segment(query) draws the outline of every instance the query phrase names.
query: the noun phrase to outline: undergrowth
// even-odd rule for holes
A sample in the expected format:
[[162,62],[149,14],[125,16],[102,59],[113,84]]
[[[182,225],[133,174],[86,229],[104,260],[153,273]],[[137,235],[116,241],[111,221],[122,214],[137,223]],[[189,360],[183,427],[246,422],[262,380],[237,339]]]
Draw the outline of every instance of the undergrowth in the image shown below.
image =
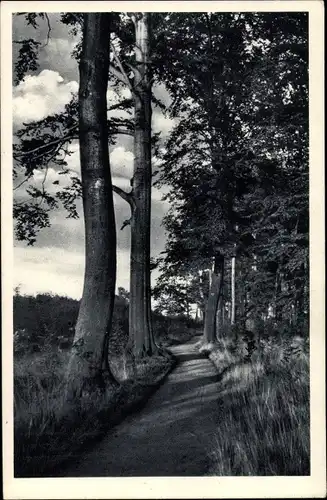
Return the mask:
[[[124,352],[128,339],[128,302],[122,296],[116,297],[109,354],[111,368],[120,385],[116,387],[108,387],[104,394],[81,398],[69,403],[64,399],[65,374],[74,333],[79,304],[76,300],[49,294],[40,294],[35,297],[16,294],[14,298],[14,349],[15,353],[14,368],[14,424],[15,476],[20,477],[35,477],[53,473],[59,463],[71,457],[77,449],[93,441],[127,413],[145,401],[154,388],[171,368],[174,362],[171,356],[153,356],[139,363],[136,376],[133,381],[127,380],[124,371]],[[183,341],[182,335],[178,340],[178,332],[186,331],[182,327],[183,321],[175,318],[166,318],[153,314],[153,325],[157,340],[164,346],[171,342],[170,338],[176,324],[176,341]]]
[[220,476],[259,476],[310,475],[310,422],[309,399],[309,344],[307,338],[297,335],[285,338],[269,336],[265,338],[257,339],[252,347],[250,357],[248,346],[249,339],[235,336],[223,339],[214,344],[198,346],[202,352],[207,352],[220,373],[219,391],[217,395],[219,408],[216,438],[210,454],[212,465],[210,474]]
[[15,364],[14,415],[15,477],[35,477],[56,475],[56,469],[79,449],[92,443],[128,413],[134,410],[146,400],[153,390],[153,386],[158,383],[173,366],[174,361],[171,356],[154,356],[142,362],[142,370],[138,370],[137,381],[124,381],[116,387],[109,387],[103,395],[84,397],[69,403],[64,399],[64,373],[68,357],[67,353],[56,353],[43,355],[36,354],[28,359],[21,359]]

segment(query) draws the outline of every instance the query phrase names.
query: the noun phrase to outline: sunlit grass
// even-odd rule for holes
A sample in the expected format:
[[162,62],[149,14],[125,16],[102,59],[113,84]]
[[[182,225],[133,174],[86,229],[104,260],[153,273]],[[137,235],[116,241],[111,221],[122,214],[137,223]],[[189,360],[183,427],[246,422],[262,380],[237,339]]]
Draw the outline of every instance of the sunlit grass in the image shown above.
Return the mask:
[[[260,341],[250,360],[244,361],[246,347],[242,341],[223,340],[215,347],[209,346],[210,357],[222,375],[217,396],[219,404],[216,439],[210,454],[212,462],[211,474],[221,476],[310,475],[310,424],[309,401],[309,363],[308,342],[300,337],[294,337],[287,340],[280,339]],[[208,346],[203,346],[203,350],[208,350]]]

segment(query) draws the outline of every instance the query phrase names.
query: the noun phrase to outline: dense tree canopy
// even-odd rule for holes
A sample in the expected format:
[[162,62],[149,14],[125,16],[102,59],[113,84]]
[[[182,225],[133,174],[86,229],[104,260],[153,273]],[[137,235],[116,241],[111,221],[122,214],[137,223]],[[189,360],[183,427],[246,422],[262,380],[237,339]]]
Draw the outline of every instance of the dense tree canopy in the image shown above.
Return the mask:
[[171,186],[168,197],[172,207],[164,222],[169,235],[163,261],[161,282],[172,282],[176,273],[183,274],[211,267],[211,260],[218,252],[230,259],[235,253],[242,262],[238,262],[238,267],[242,267],[242,279],[248,284],[239,293],[243,311],[255,308],[256,314],[267,314],[268,306],[273,306],[277,315],[283,311],[289,315],[295,307],[307,314],[305,292],[308,288],[308,200],[308,128],[307,17],[302,14],[193,14],[172,14],[169,18],[170,25],[165,35],[171,55],[162,60],[158,72],[163,76],[173,74],[175,78],[165,78],[173,99],[170,113],[178,118],[178,123],[166,144],[161,182]]

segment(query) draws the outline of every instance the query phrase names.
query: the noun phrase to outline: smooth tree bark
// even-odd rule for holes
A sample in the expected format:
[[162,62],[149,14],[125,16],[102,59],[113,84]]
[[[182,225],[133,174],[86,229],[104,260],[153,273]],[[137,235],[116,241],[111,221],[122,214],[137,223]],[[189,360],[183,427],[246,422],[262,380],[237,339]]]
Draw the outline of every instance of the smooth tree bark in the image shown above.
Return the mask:
[[221,336],[221,330],[223,329],[224,325],[224,281],[222,278],[222,282],[220,294],[218,302],[217,313],[216,333],[216,337],[218,340]]
[[151,190],[152,176],[151,153],[151,85],[150,62],[150,13],[134,13],[132,17],[135,28],[135,66],[133,91],[135,118],[134,147],[133,195],[134,203],[131,220],[131,246],[130,279],[129,329],[135,357],[139,358],[148,355],[152,355],[156,348],[153,337],[151,315],[150,237],[151,221]]
[[222,255],[218,255],[215,257],[214,264],[211,279],[210,289],[206,307],[203,338],[205,342],[215,342],[216,337],[217,310],[222,288],[224,268],[224,258]]
[[76,395],[92,392],[97,389],[103,389],[107,383],[116,383],[108,365],[108,342],[110,333],[114,303],[116,278],[116,233],[108,145],[107,114],[107,102],[106,97],[109,69],[110,15],[105,13],[85,13],[82,52],[80,62],[79,113],[79,137],[85,232],[85,269],[83,294],[80,306],[67,374],[67,395]]
[[134,165],[131,191],[128,193],[113,185],[113,190],[129,203],[131,210],[131,217],[128,223],[131,229],[130,280],[129,327],[129,342],[127,348],[128,356],[132,353],[135,358],[151,355],[158,350],[154,340],[151,315],[151,276],[150,253],[151,209],[151,192],[152,174],[151,151],[151,120],[152,116],[151,101],[152,86],[150,68],[150,13],[128,13],[135,27],[135,61],[134,66],[127,64],[134,74],[133,83],[130,79],[119,56],[113,46],[114,63],[110,67],[112,73],[130,89],[134,103]]

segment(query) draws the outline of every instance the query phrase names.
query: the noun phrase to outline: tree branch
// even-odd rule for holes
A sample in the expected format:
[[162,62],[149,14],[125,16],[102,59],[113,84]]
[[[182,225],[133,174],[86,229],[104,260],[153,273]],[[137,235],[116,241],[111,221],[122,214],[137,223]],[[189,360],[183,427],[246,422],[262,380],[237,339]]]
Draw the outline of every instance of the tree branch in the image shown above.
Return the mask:
[[112,187],[113,191],[117,194],[123,199],[130,205],[132,212],[135,208],[135,201],[132,192],[128,193],[126,192],[122,189],[117,186],[113,185]]
[[113,134],[116,135],[116,134],[121,135],[127,135],[133,137],[134,137],[134,132],[132,130],[124,129],[117,128],[117,129],[113,131]]
[[[113,43],[110,44],[114,58],[118,66],[119,70],[119,71],[114,66],[110,66],[111,70],[114,69],[114,70],[113,74],[129,87],[130,90],[133,91],[133,88],[130,80],[127,74],[124,69],[121,61],[117,53]],[[119,76],[118,77],[118,72],[121,75]],[[114,73],[117,72],[117,74]]]
[[[54,145],[62,143],[67,141],[68,140],[73,139],[76,137],[74,135],[70,136],[71,135],[67,135],[65,136],[57,139],[44,144],[33,149],[29,151],[14,153],[14,157],[18,158],[21,157],[29,155],[33,153],[35,153]],[[69,133],[74,130],[78,128],[78,124],[76,124],[68,130]]]
[[131,217],[130,219],[126,219],[123,223],[120,229],[123,230],[126,226],[131,225]]
[[131,97],[130,99],[126,99],[116,104],[114,104],[108,107],[107,111],[112,111],[118,109],[122,106],[126,104],[131,104],[132,106],[133,101]]
[[127,14],[130,18],[132,20],[134,27],[136,24],[136,16],[134,12],[127,12]]
[[136,77],[137,75],[140,80],[142,79],[142,73],[137,69],[139,68],[137,68],[131,64],[126,62],[127,63],[125,63],[127,67],[129,67]]
[[123,74],[117,68],[111,64],[109,69],[112,74],[121,82],[127,85],[128,85]]
[[47,46],[49,42],[50,37],[51,27],[50,21],[47,13],[44,13],[44,16],[46,20],[48,29],[47,34],[47,39],[45,43],[42,47],[43,48]]
[[29,174],[28,176],[15,187],[13,188],[14,192],[16,190],[29,180],[32,176],[32,174]]

